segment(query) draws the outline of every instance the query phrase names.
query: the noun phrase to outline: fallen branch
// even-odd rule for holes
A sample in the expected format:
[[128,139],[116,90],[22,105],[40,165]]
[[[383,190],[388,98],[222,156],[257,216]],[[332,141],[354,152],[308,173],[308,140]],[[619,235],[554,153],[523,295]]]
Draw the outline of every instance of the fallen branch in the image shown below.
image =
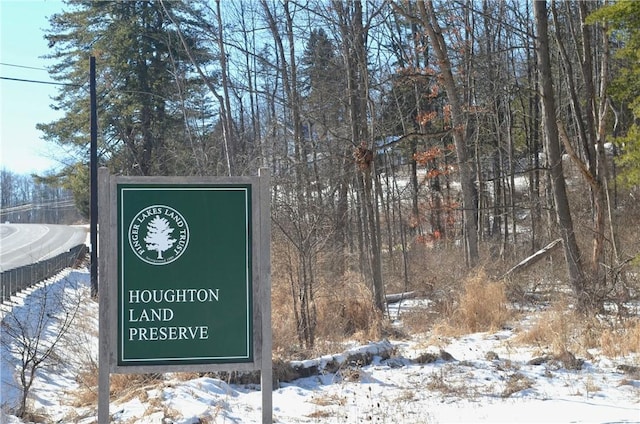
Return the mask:
[[510,269],[501,277],[506,278],[512,274],[520,271],[536,263],[543,258],[547,256],[557,248],[561,245],[561,239],[557,239],[555,240],[536,252],[532,255],[526,258]]
[[[382,360],[388,359],[394,354],[395,348],[389,341],[385,340],[353,348],[340,354],[328,355],[317,358],[299,361],[291,361],[275,360],[273,364],[273,387],[278,388],[280,383],[286,383],[302,378],[324,374],[335,374],[345,370],[356,369],[369,365],[378,357]],[[260,384],[260,371],[230,372],[223,371],[216,373],[211,373],[210,376],[224,380],[229,384]]]
[[417,295],[418,294],[414,291],[410,291],[412,292],[406,292],[394,294],[389,294],[385,296],[386,303],[390,304],[399,302],[400,301],[407,299],[411,299],[416,297]]

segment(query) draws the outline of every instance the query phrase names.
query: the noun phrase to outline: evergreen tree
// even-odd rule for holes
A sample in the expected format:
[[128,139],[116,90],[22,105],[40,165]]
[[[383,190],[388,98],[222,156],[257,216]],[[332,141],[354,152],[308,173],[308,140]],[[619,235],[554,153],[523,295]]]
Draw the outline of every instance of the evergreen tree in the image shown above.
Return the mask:
[[[168,15],[185,17],[194,12],[181,2],[157,1],[130,1],[124,2],[67,0],[69,9],[50,18],[51,27],[45,36],[52,50],[49,57],[59,61],[49,70],[53,78],[66,84],[54,99],[54,107],[66,112],[60,120],[38,126],[47,140],[64,146],[78,157],[80,163],[87,164],[89,136],[89,103],[88,76],[89,56],[95,56],[98,70],[98,107],[101,162],[107,165],[115,172],[127,175],[157,175],[189,172],[183,164],[189,124],[195,120],[189,117],[202,112],[187,104],[206,104],[201,96],[201,80],[195,79],[192,59],[202,64],[210,59],[185,27],[180,35]],[[59,177],[67,180],[67,187],[83,186],[75,180],[88,177],[88,173],[77,173],[78,164],[71,163]],[[203,100],[195,103],[194,98]],[[188,55],[185,46],[191,50]]]
[[328,165],[322,170],[317,170],[315,177],[322,181],[322,185],[335,183],[335,178],[339,174],[345,147],[343,142],[347,129],[345,119],[345,96],[346,86],[344,78],[344,67],[337,55],[336,47],[323,29],[316,29],[311,32],[301,60],[300,74],[302,86],[301,91],[302,101],[301,107],[304,118],[303,127],[304,136],[307,140],[304,147],[306,151],[305,155],[313,162],[318,158],[328,159]]
[[624,0],[603,7],[591,14],[588,21],[592,23],[603,21],[607,23],[612,37],[618,47],[616,55],[618,69],[615,77],[610,84],[610,93],[618,106],[629,111],[632,116],[631,122],[625,135],[617,139],[622,148],[622,152],[619,161],[622,168],[620,178],[630,185],[640,184],[640,47],[640,2]]

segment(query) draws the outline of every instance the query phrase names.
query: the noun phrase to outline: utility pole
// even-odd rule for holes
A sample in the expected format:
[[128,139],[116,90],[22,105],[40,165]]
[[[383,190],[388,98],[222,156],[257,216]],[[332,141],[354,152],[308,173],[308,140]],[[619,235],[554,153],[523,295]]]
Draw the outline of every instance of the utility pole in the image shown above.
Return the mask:
[[95,57],[91,55],[90,60],[90,192],[90,242],[91,246],[90,259],[91,297],[96,298],[98,294],[98,289],[97,274],[98,270],[97,255],[97,219],[98,215],[97,170],[97,114]]

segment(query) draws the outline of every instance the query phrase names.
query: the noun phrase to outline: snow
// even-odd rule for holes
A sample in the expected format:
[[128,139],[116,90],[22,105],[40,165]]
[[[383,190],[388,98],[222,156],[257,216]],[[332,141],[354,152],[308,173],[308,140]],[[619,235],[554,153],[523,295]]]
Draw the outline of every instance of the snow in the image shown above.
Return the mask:
[[[280,384],[273,392],[273,423],[560,423],[640,423],[640,382],[638,375],[626,374],[619,370],[618,365],[639,366],[640,356],[609,358],[593,351],[580,370],[567,369],[556,361],[530,366],[529,361],[540,354],[540,347],[527,347],[513,342],[517,329],[504,329],[496,332],[470,334],[456,338],[435,340],[428,334],[417,334],[406,340],[379,340],[321,357],[291,363],[298,367],[318,367],[320,374]],[[89,277],[86,270],[68,270],[58,276],[14,299],[10,309],[4,304],[2,314],[5,319],[12,314],[23,319],[41,303],[42,293],[65,293],[65,299],[82,299],[76,322],[53,358],[38,371],[29,402],[30,410],[47,417],[47,422],[94,423],[97,415],[96,406],[74,406],[73,392],[79,388],[78,369],[89,358],[97,362],[97,304],[89,299]],[[110,411],[113,423],[261,423],[261,394],[258,386],[229,384],[223,380],[193,373],[188,377],[169,373],[134,395],[111,401]],[[9,413],[20,395],[16,383],[19,358],[11,352],[13,342],[2,329],[1,393],[2,423],[23,423]],[[393,307],[399,321],[407,307],[429,307],[426,299],[411,299]],[[346,359],[355,354],[368,355],[374,359],[371,364],[362,366],[351,364]],[[52,338],[60,320],[51,318],[42,339]],[[421,363],[415,359],[429,352],[437,360]]]

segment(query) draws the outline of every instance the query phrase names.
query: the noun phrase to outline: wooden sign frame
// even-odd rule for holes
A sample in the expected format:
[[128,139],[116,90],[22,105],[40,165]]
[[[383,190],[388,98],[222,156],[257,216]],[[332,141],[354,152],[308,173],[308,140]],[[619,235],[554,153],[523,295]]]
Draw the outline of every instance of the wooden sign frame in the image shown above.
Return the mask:
[[[99,235],[98,256],[99,320],[100,345],[99,360],[99,397],[98,420],[100,424],[109,422],[109,385],[111,373],[143,373],[237,371],[260,370],[262,382],[262,423],[272,423],[272,363],[270,255],[270,176],[268,170],[260,168],[258,177],[127,177],[110,175],[106,168],[100,168],[98,176],[99,190]],[[201,329],[200,337],[202,355],[183,357],[176,341],[167,335],[170,330],[165,329],[163,338],[158,337],[158,330],[154,326],[156,336],[149,345],[173,353],[154,356],[155,349],[141,348],[141,354],[130,361],[125,351],[129,348],[122,332],[127,330],[125,320],[136,321],[150,313],[126,304],[127,272],[132,273],[135,287],[149,287],[150,282],[140,286],[138,280],[144,280],[144,271],[134,274],[137,265],[127,268],[126,264],[138,264],[131,252],[137,244],[137,227],[133,233],[136,243],[126,243],[124,226],[128,226],[129,238],[133,227],[132,213],[123,206],[125,189],[134,188],[144,195],[146,190],[159,190],[169,198],[138,212],[136,222],[149,224],[147,217],[157,214],[157,220],[170,230],[176,230],[183,224],[178,212],[170,206],[161,206],[171,203],[172,196],[181,201],[208,199],[234,187],[245,187],[249,197],[247,219],[249,232],[246,239],[250,264],[247,281],[249,305],[246,314],[251,322],[246,327],[251,334],[241,334],[237,337],[251,337],[250,344],[251,352],[247,355],[225,355],[225,346],[215,346],[209,338],[209,327],[215,327],[215,320],[224,318],[212,312],[205,314],[209,320]],[[164,251],[170,258],[159,264],[154,264],[156,257],[138,257],[143,261],[156,265],[162,265],[182,253],[179,249],[185,246],[186,230],[175,233],[157,248],[159,259]],[[180,311],[174,312],[171,305],[158,303],[155,312],[158,321],[173,319]],[[218,302],[219,288],[200,288],[203,292],[217,295],[207,300]],[[197,258],[203,269],[193,271],[202,274],[211,273],[205,262]],[[159,276],[158,267],[148,266],[150,274]],[[190,318],[184,311],[181,318],[188,323]],[[193,297],[201,292],[189,288]],[[207,307],[204,296],[199,307]],[[219,347],[223,353],[218,357],[215,353]],[[139,247],[140,253],[148,254],[143,247]],[[215,209],[226,207],[222,201]],[[140,296],[140,290],[135,290],[135,296]],[[138,329],[128,329],[134,335]],[[191,233],[200,229],[188,228]],[[141,208],[136,204],[134,212]],[[169,252],[173,246],[176,252]],[[166,218],[160,216],[165,212]]]

